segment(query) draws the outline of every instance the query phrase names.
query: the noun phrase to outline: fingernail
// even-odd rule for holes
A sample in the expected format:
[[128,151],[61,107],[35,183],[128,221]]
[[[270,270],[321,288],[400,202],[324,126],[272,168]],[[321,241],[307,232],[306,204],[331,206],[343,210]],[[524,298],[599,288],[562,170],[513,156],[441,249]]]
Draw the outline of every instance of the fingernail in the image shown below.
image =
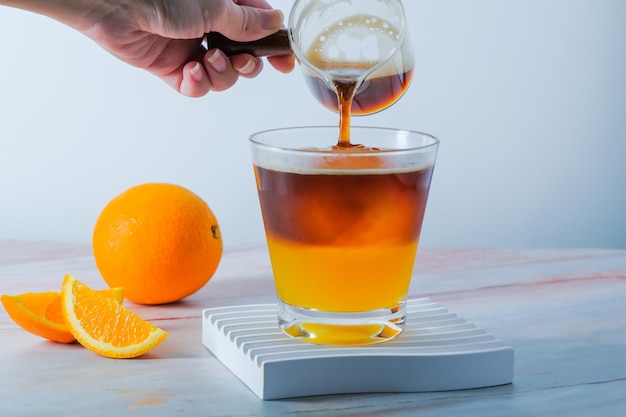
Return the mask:
[[237,68],[237,71],[242,74],[247,75],[251,74],[255,71],[256,67],[255,63],[253,59],[248,59],[246,63],[240,68]]
[[190,74],[195,81],[201,81],[203,77],[203,72],[200,63],[197,63],[189,70]]
[[278,30],[282,26],[284,19],[284,15],[280,10],[276,9],[269,10],[263,11],[262,16],[262,20],[261,24],[263,29],[272,30]]
[[220,73],[225,72],[228,68],[228,64],[227,59],[221,51],[216,48],[213,52],[208,55],[207,61],[216,71]]

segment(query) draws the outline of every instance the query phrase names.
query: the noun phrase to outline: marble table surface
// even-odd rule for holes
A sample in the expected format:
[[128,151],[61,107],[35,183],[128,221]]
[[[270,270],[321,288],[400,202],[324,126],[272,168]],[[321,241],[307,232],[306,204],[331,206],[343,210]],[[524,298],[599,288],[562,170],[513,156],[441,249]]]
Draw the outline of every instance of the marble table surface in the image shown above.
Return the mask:
[[[626,416],[626,250],[583,249],[422,249],[418,255],[410,297],[428,297],[491,333],[515,349],[515,375],[513,384],[472,390],[424,393],[339,395],[270,401],[261,401],[201,344],[201,312],[203,308],[275,301],[272,277],[266,247],[227,248],[217,273],[203,289],[182,302],[163,306],[142,306],[128,302],[124,305],[171,333],[167,341],[139,359],[117,360],[102,358],[76,344],[64,345],[46,341],[19,329],[0,308],[0,416],[31,416],[52,415],[75,416],[326,416],[530,416]],[[58,290],[64,275],[70,273],[95,288],[106,288],[95,266],[88,243],[0,241],[0,293],[15,294],[26,292]]]

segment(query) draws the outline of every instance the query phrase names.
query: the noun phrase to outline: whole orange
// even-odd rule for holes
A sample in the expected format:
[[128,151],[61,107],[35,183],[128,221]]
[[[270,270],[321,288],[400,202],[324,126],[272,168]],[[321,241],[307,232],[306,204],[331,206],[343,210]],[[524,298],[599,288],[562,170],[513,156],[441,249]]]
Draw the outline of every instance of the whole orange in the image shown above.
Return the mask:
[[125,297],[134,302],[144,304],[162,304],[180,300],[192,294],[204,286],[215,273],[222,255],[222,241],[217,220],[210,208],[199,196],[181,186],[163,183],[147,183],[132,187],[112,199],[101,212],[96,222],[92,238],[93,252],[97,267],[106,283],[111,287],[124,287]]

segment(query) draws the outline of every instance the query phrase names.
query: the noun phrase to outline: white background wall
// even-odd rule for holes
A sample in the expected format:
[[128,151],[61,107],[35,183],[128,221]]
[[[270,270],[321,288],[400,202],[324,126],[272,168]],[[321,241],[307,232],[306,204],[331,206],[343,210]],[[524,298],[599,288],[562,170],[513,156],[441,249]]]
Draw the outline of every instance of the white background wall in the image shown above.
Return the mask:
[[[385,112],[356,120],[354,124],[398,127],[431,132],[442,140],[422,237],[422,246],[581,247],[626,247],[626,1],[620,0],[409,0],[405,2],[417,59],[414,83],[400,102]],[[285,77],[268,66],[262,75],[253,80],[243,80],[233,89],[194,100],[180,96],[152,75],[119,62],[82,35],[47,18],[0,7],[0,239],[47,239],[88,242],[98,213],[111,198],[128,187],[142,182],[165,181],[180,184],[201,195],[217,214],[226,244],[263,243],[263,231],[247,144],[247,136],[256,130],[297,125],[335,125],[338,116],[322,108],[309,94],[298,70]],[[274,0],[272,4],[288,13],[292,1]]]

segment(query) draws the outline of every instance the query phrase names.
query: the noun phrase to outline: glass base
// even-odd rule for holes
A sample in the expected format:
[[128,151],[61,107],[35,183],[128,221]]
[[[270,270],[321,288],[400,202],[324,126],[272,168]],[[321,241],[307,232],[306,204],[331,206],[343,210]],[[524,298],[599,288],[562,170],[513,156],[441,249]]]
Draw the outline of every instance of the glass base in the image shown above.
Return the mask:
[[400,334],[405,327],[406,307],[405,302],[389,308],[356,313],[344,313],[328,312],[292,306],[278,300],[278,318],[279,326],[283,332],[291,337],[305,342],[328,345],[364,345],[384,342],[392,339]]

